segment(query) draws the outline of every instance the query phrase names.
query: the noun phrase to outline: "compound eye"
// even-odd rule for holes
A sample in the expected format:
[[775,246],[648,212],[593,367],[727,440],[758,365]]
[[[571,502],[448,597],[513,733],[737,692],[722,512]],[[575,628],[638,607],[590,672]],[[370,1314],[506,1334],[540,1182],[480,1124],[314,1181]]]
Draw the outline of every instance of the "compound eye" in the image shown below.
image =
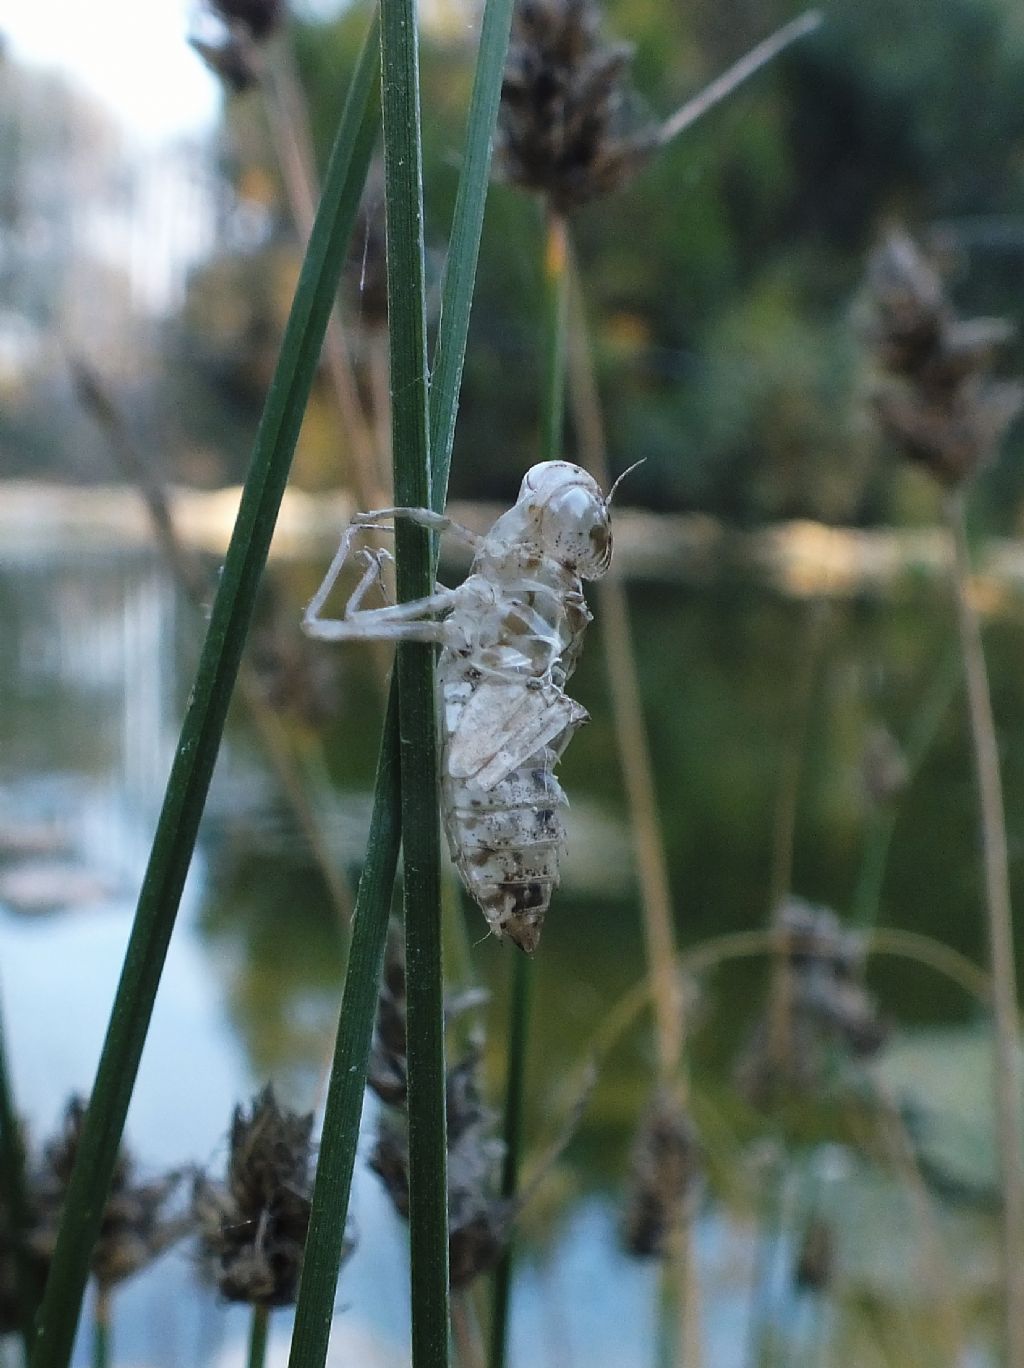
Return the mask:
[[548,505],[546,521],[551,541],[567,564],[573,565],[587,578],[604,573],[610,557],[611,540],[606,509],[602,501],[595,498],[592,492],[579,486],[568,489]]

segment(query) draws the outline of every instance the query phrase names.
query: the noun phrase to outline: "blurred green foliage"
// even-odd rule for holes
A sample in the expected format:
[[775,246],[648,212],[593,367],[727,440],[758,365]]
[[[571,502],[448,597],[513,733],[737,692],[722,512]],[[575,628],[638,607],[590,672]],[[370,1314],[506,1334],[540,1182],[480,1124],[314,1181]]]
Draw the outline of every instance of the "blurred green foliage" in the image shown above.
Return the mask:
[[[956,0],[939,7],[914,0],[888,4],[839,0],[825,9],[825,23],[665,150],[623,192],[587,207],[574,220],[616,465],[648,458],[632,482],[632,497],[662,507],[707,509],[740,522],[798,515],[857,522],[931,513],[931,500],[883,459],[864,411],[864,377],[850,315],[865,252],[887,219],[898,216],[941,248],[965,308],[1022,316],[1016,278],[1024,245],[1024,29],[1011,6],[992,0]],[[539,291],[537,206],[513,188],[500,186],[492,193],[483,247],[453,475],[455,493],[507,499],[536,449]],[[768,3],[654,5],[648,0],[618,0],[606,16],[609,33],[636,44],[635,77],[646,106],[664,116],[793,13],[792,7]],[[428,242],[443,243],[450,218],[475,34],[455,19],[429,27],[424,49],[423,89]],[[295,40],[321,155],[358,35],[356,16],[298,27]],[[1011,458],[993,480],[1000,510],[1016,508],[1024,483]],[[258,147],[250,126],[230,173],[236,184],[251,178]],[[236,104],[230,118],[235,131],[245,112]],[[358,293],[348,311],[358,323]]]
[[[805,515],[840,522],[931,520],[935,501],[919,474],[898,469],[880,446],[863,402],[867,380],[851,316],[867,250],[887,222],[898,218],[939,254],[960,311],[1024,318],[1019,280],[1024,241],[1024,20],[1011,0],[835,0],[823,7],[824,22],[658,155],[623,191],[577,211],[573,226],[595,342],[614,467],[647,458],[631,482],[631,498],[659,508],[704,509],[740,523]],[[226,98],[215,155],[219,180],[216,244],[192,271],[185,300],[163,326],[163,370],[142,396],[126,384],[125,400],[157,433],[169,473],[206,483],[238,478],[244,469],[299,254],[260,93]],[[508,500],[537,449],[540,302],[538,206],[513,187],[498,185],[490,196],[453,471],[453,494]],[[614,0],[605,15],[608,36],[635,44],[634,74],[641,106],[662,119],[798,10],[777,0],[696,0],[683,7],[646,0]],[[448,3],[425,12],[422,83],[427,225],[437,303],[476,42],[475,21]],[[318,155],[322,160],[362,31],[360,11],[329,21],[297,20],[292,33]],[[84,476],[79,439],[57,452],[53,387],[39,377],[31,395],[5,392],[0,438],[23,472],[56,466]],[[314,488],[343,478],[345,442],[326,383],[315,394],[296,466],[298,481]],[[0,207],[0,235],[15,244],[27,210],[17,191],[34,159],[54,155],[44,135],[25,141],[24,124],[0,98],[0,158],[11,174]],[[1014,531],[1024,490],[1019,429],[999,469],[986,478],[987,512],[992,528]],[[362,306],[358,251],[345,304],[359,384],[369,404],[372,308]],[[384,216],[379,191],[367,207],[370,234]],[[6,255],[7,273],[31,266],[23,252]],[[1004,360],[1009,371],[1023,369],[1020,344]]]

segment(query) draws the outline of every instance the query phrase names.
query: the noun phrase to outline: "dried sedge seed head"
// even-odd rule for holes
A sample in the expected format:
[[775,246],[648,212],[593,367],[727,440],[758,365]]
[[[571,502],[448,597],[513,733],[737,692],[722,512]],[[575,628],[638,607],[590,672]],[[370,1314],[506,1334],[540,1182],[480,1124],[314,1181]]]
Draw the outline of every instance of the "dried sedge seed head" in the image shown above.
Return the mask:
[[627,1197],[622,1223],[622,1238],[626,1250],[634,1256],[664,1258],[670,1252],[672,1235],[679,1230],[686,1217],[685,1207],[701,1171],[700,1145],[694,1124],[677,1097],[660,1088],[648,1104],[633,1141]]
[[275,713],[314,729],[322,726],[337,715],[340,699],[335,670],[325,652],[310,650],[311,640],[287,623],[275,608],[272,618],[251,635],[250,660],[267,704]]
[[[482,1107],[475,1083],[468,1091],[464,1080],[472,1069],[465,1059],[451,1072],[448,1090],[448,1157],[449,1275],[452,1288],[465,1287],[497,1264],[506,1246],[514,1214],[513,1205],[496,1196],[504,1145],[493,1137],[494,1114]],[[409,1219],[409,1164],[407,1130],[404,1115],[397,1111],[382,1114],[369,1164],[381,1180],[399,1216]],[[471,1101],[466,1105],[467,1091]]]
[[779,906],[772,921],[784,943],[787,1011],[782,1041],[770,1016],[758,1022],[736,1068],[738,1090],[755,1106],[762,1107],[787,1096],[800,1097],[825,1093],[838,1064],[875,1056],[888,1036],[874,999],[864,984],[864,948],[860,936],[844,928],[834,911],[791,898]]
[[[32,1192],[32,1174],[29,1170],[27,1177],[25,1224],[19,1228],[14,1221],[5,1185],[0,1184],[0,1335],[13,1334],[23,1329],[26,1307],[31,1314],[40,1302],[49,1268],[49,1258],[41,1256],[33,1247],[32,1238],[38,1217],[37,1205]],[[29,1148],[26,1128],[20,1121],[18,1126],[21,1151],[27,1158]]]
[[[123,1147],[118,1154],[115,1169],[90,1267],[101,1290],[107,1290],[139,1272],[191,1229],[191,1217],[169,1215],[166,1208],[183,1175],[176,1171],[145,1185],[134,1180],[134,1163]],[[45,1146],[39,1166],[30,1176],[29,1200],[34,1222],[26,1238],[31,1259],[48,1266],[55,1247],[59,1223],[84,1123],[87,1103],[77,1096],[68,1102],[59,1134]]]
[[825,1291],[833,1280],[835,1261],[835,1238],[832,1226],[820,1216],[814,1216],[809,1221],[805,1229],[797,1255],[793,1276],[797,1288],[817,1292]]
[[862,778],[866,795],[873,804],[880,806],[887,804],[904,791],[908,781],[908,768],[906,760],[897,742],[885,726],[875,726],[869,732],[865,742],[862,758]]
[[275,31],[285,18],[285,6],[282,0],[209,0],[211,10],[231,29],[242,31],[257,43],[265,42]]
[[867,272],[868,305],[870,310],[866,334],[883,368],[894,374],[915,374],[936,352],[950,315],[940,278],[907,234],[893,230],[869,256]]
[[591,0],[519,0],[515,10],[502,91],[495,148],[498,165],[507,181],[546,195],[555,209],[565,212],[619,187],[634,174],[656,145],[657,128],[637,114],[637,100],[629,83],[630,45],[604,43],[600,36],[600,13]]
[[954,488],[972,476],[991,459],[1011,422],[1024,404],[1024,386],[1017,382],[993,378],[990,373],[997,352],[1013,335],[1012,325],[1000,319],[958,320],[945,295],[940,278],[907,234],[893,231],[869,258],[865,294],[865,339],[875,356],[881,375],[872,400],[881,428],[906,458],[925,467],[944,487]]
[[792,971],[794,1011],[805,1016],[817,1029],[859,1058],[876,1054],[888,1034],[879,1018],[875,1001],[864,985],[864,943],[856,932],[845,929],[832,909],[814,906],[792,897],[778,908],[775,925],[787,938],[787,957]]
[[232,95],[243,94],[258,84],[261,75],[260,56],[251,39],[243,32],[233,32],[217,43],[209,43],[196,37],[189,38],[189,42],[208,68],[223,84],[227,92]]
[[271,1084],[252,1100],[250,1112],[238,1106],[233,1115],[226,1182],[217,1184],[200,1175],[195,1181],[193,1201],[200,1232],[201,1251],[225,1299],[270,1307],[289,1305],[295,1301],[309,1219],[312,1178],[312,1113],[301,1115],[278,1106]]
[[981,377],[969,377],[944,396],[892,386],[881,386],[874,399],[875,411],[884,432],[908,460],[923,466],[945,488],[956,488],[990,463],[1005,433],[1024,405],[1024,388],[1018,382],[989,380]]
[[[452,1287],[463,1287],[495,1266],[505,1247],[513,1216],[512,1206],[497,1196],[503,1147],[494,1137],[496,1118],[484,1102],[479,1080],[482,1052],[473,1045],[448,1072],[446,1087],[450,1279]],[[382,1113],[369,1164],[381,1179],[399,1215],[407,1220],[409,1208],[408,1146],[405,1112],[407,1075],[404,956],[400,932],[393,926],[388,941],[367,1083],[391,1109]],[[480,1004],[481,994],[468,992],[446,1002],[446,1020]]]

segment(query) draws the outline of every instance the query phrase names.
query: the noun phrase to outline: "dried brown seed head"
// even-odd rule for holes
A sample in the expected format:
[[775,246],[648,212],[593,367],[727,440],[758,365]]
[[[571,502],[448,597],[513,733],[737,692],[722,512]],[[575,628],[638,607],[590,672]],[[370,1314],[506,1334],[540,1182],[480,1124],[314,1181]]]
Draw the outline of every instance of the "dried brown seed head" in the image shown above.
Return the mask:
[[657,143],[657,127],[637,114],[637,100],[628,81],[632,50],[628,45],[605,43],[600,36],[600,14],[591,0],[520,0],[515,12],[504,78],[496,141],[496,160],[506,179],[522,188],[543,193],[555,209],[565,212],[619,187],[638,169]]
[[237,1106],[232,1121],[226,1182],[217,1184],[200,1175],[194,1185],[193,1202],[200,1231],[201,1250],[225,1298],[271,1307],[293,1304],[296,1295],[309,1219],[312,1182],[312,1114],[298,1114],[279,1107],[270,1084],[252,1100],[249,1112]]
[[831,1225],[819,1215],[808,1220],[798,1252],[794,1272],[794,1282],[798,1288],[814,1291],[824,1291],[833,1280],[835,1257],[835,1236]]
[[[143,1269],[190,1230],[193,1222],[189,1216],[168,1214],[168,1205],[183,1176],[175,1171],[156,1181],[143,1184],[135,1181],[133,1160],[123,1148],[119,1151],[107,1201],[104,1207],[99,1236],[93,1250],[91,1269],[101,1290],[107,1290]],[[66,1108],[59,1134],[45,1146],[39,1166],[29,1175],[30,1199],[34,1218],[27,1240],[32,1257],[48,1266],[55,1247],[60,1219],[85,1120],[86,1104],[83,1098],[72,1097]]]
[[1024,404],[1024,388],[1018,382],[995,379],[990,373],[997,351],[1013,336],[1013,328],[1002,319],[958,320],[945,295],[940,278],[906,233],[891,233],[869,258],[865,296],[866,319],[865,336],[882,374],[872,399],[880,426],[902,455],[926,468],[941,485],[953,489],[972,477],[991,460],[1007,429]]
[[627,1250],[636,1257],[665,1257],[670,1251],[672,1237],[686,1218],[686,1202],[701,1171],[700,1145],[693,1122],[676,1097],[659,1088],[646,1108],[633,1142],[627,1200],[622,1223],[623,1242]]
[[219,43],[209,43],[196,37],[189,38],[190,44],[207,66],[222,82],[228,93],[235,95],[244,93],[258,84],[260,77],[259,55],[250,39],[242,33],[230,33]]
[[257,43],[266,41],[284,20],[286,11],[283,0],[209,0],[211,10],[221,18],[229,27],[241,29]]

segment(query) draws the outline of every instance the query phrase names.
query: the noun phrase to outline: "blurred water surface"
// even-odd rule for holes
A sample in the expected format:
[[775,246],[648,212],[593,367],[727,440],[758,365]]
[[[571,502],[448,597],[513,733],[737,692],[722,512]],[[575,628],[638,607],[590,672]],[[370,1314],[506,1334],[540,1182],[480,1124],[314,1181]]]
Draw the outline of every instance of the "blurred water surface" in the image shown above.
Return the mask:
[[[90,1085],[201,634],[201,624],[150,555],[65,545],[0,557],[0,623],[4,661],[0,715],[0,982],[17,1099],[36,1141],[53,1131],[67,1094]],[[949,657],[951,618],[941,587],[921,586],[891,600],[795,601],[726,574],[701,585],[631,590],[640,669],[681,943],[764,925],[786,761],[799,751],[792,889],[846,913],[856,887],[869,811],[861,767],[866,740],[880,723],[904,738]],[[222,1167],[231,1108],[270,1078],[293,1106],[314,1107],[336,1021],[344,945],[312,859],[243,716],[231,717],[129,1117],[128,1137],[145,1172],[190,1162]],[[729,1071],[763,994],[763,964],[731,964],[704,981],[691,1039],[696,1109],[714,1164],[696,1228],[708,1362],[726,1366],[761,1361],[773,1341],[789,1362],[869,1362],[855,1346],[889,1334],[863,1328],[902,1305],[897,1321],[929,1316],[905,1187],[839,1147],[828,1122],[813,1122],[776,1185],[778,1220],[757,1238],[752,1162],[775,1163],[774,1137],[733,1099]],[[609,1055],[580,1129],[527,1221],[515,1294],[513,1363],[638,1365],[654,1362],[658,1308],[657,1270],[620,1254],[615,1229],[630,1136],[653,1077],[648,1037],[638,1026]],[[589,1041],[644,968],[626,817],[597,623],[572,689],[594,715],[561,767],[572,803],[569,858],[538,959],[529,1132],[538,1146],[557,1128]],[[955,689],[918,774],[900,802],[879,920],[926,933],[982,959],[974,810],[961,697]],[[937,1096],[961,1170],[991,1179],[986,1116],[957,1107],[958,1087],[932,1088],[927,1061],[958,1059],[963,1078],[983,1079],[987,1053],[969,998],[930,969],[879,959],[870,978],[898,1032],[887,1057],[899,1087]],[[151,1365],[242,1363],[246,1316],[222,1310],[195,1278],[194,1255],[182,1246],[116,1297],[118,1362]],[[360,1163],[352,1209],[358,1246],[341,1279],[332,1363],[401,1364],[408,1322],[403,1232],[373,1177]],[[365,649],[348,648],[331,659],[326,785],[317,800],[335,859],[354,877],[362,854],[377,733],[380,667]],[[1019,627],[1003,620],[989,628],[1017,894],[1024,823],[1024,691]],[[795,1287],[789,1270],[809,1190],[839,1215],[841,1299],[827,1303]],[[991,1301],[992,1258],[987,1215],[943,1208],[935,1216],[941,1242],[957,1242],[960,1298],[984,1309]],[[466,909],[476,976],[490,989],[488,1065],[498,1098],[509,951],[482,936],[479,913]],[[309,594],[316,568],[290,565],[274,596],[278,609]],[[973,1315],[960,1362],[986,1362],[984,1319]],[[309,725],[290,722],[298,748],[311,750]]]

